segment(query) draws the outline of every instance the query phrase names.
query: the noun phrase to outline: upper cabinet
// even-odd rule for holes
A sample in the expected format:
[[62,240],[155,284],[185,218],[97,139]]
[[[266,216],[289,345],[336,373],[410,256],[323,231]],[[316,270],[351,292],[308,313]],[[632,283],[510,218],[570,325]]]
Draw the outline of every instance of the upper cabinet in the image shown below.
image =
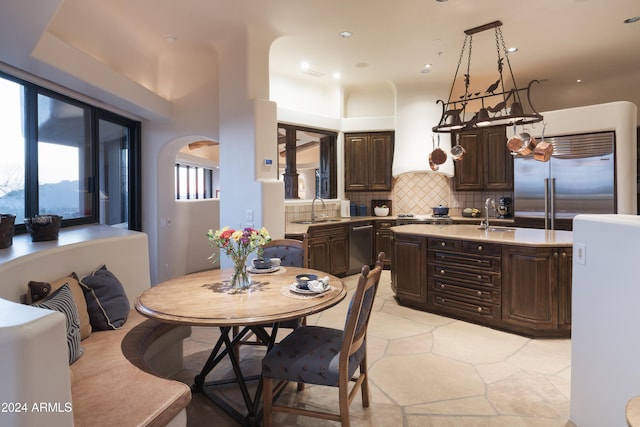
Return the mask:
[[455,162],[455,171],[454,182],[456,191],[479,191],[492,190],[509,191],[513,190],[513,158],[506,146],[506,131],[504,127],[495,128],[479,129],[471,131],[460,133],[460,144],[465,148],[466,153],[463,159]]
[[377,132],[369,133],[345,134],[345,191],[392,191],[392,167],[394,136],[393,132]]

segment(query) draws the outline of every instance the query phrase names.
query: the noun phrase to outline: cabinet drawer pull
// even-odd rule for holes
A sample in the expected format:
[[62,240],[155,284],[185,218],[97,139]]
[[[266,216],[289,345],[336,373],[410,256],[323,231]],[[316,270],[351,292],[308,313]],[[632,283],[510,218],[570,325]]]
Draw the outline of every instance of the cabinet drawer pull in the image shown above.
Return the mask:
[[482,275],[478,275],[477,277],[480,281],[482,279]]
[[566,252],[563,252],[562,254],[563,258],[566,258],[567,256]]
[[442,241],[444,242],[441,242],[441,246],[444,247],[446,246],[446,242]]
[[446,274],[445,270],[441,269],[440,272],[441,275],[445,275]]
[[443,284],[440,285],[441,289],[445,289],[446,286]]
[[482,307],[478,307],[477,310],[478,312],[482,312],[483,310],[483,308]]
[[482,245],[479,245],[477,250],[480,251],[484,250],[483,249]]
[[477,291],[477,295],[480,296],[482,296],[482,292],[481,291]]

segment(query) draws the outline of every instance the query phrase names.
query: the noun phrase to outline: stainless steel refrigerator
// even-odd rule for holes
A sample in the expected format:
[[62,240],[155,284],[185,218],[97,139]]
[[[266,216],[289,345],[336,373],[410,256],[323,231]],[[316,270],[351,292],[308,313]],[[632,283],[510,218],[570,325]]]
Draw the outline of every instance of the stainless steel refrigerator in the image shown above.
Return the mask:
[[515,157],[514,162],[514,218],[516,226],[566,230],[571,230],[573,217],[581,213],[597,214],[616,213],[615,188],[615,133],[612,131],[586,134],[549,137],[545,137],[545,141],[551,142],[555,150],[549,162],[535,161],[532,156],[526,157]]

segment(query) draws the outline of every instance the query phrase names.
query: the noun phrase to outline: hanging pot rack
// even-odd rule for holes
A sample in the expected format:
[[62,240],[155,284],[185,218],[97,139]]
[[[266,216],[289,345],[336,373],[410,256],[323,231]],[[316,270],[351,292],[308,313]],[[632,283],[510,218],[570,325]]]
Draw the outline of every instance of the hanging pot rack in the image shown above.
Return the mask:
[[[543,120],[543,116],[536,111],[530,100],[530,91],[533,84],[540,81],[532,80],[525,88],[519,88],[516,83],[511,66],[501,30],[502,21],[496,21],[464,31],[465,37],[448,99],[446,102],[440,99],[435,102],[442,104],[442,115],[437,125],[432,128],[433,133],[449,133],[484,127],[501,127],[515,125],[525,125],[539,122]],[[471,84],[471,77],[470,72],[472,49],[473,35],[494,28],[498,60],[497,65],[498,79],[483,91],[477,88],[470,90]],[[464,94],[457,99],[452,99],[465,51],[468,47],[467,71],[464,75]],[[505,82],[503,76],[505,61],[510,75],[512,85],[511,89],[505,89]]]

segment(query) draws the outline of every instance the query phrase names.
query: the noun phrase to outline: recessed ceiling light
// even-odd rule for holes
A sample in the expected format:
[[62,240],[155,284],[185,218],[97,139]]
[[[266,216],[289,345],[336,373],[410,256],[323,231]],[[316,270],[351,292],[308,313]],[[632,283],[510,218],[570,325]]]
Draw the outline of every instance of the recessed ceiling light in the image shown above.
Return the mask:
[[169,43],[173,43],[177,41],[177,37],[173,35],[165,35],[164,38],[165,41]]
[[421,69],[421,73],[425,73],[423,74],[429,73],[432,66],[432,64],[425,64],[423,68]]
[[636,16],[634,17],[628,18],[623,21],[625,24],[634,23],[640,21],[640,16]]
[[339,33],[339,37],[344,38],[348,38],[352,37],[353,33],[349,31],[342,31]]
[[310,69],[310,64],[307,62],[303,62],[300,64],[300,68],[303,70],[307,70]]
[[511,47],[507,49],[507,52],[510,53],[514,53],[518,51],[519,49],[516,47]]
[[583,81],[581,79],[577,79],[576,81],[577,83],[581,83]]
[[338,72],[334,72],[333,75],[332,74],[334,80],[339,80],[341,78],[341,74]]

